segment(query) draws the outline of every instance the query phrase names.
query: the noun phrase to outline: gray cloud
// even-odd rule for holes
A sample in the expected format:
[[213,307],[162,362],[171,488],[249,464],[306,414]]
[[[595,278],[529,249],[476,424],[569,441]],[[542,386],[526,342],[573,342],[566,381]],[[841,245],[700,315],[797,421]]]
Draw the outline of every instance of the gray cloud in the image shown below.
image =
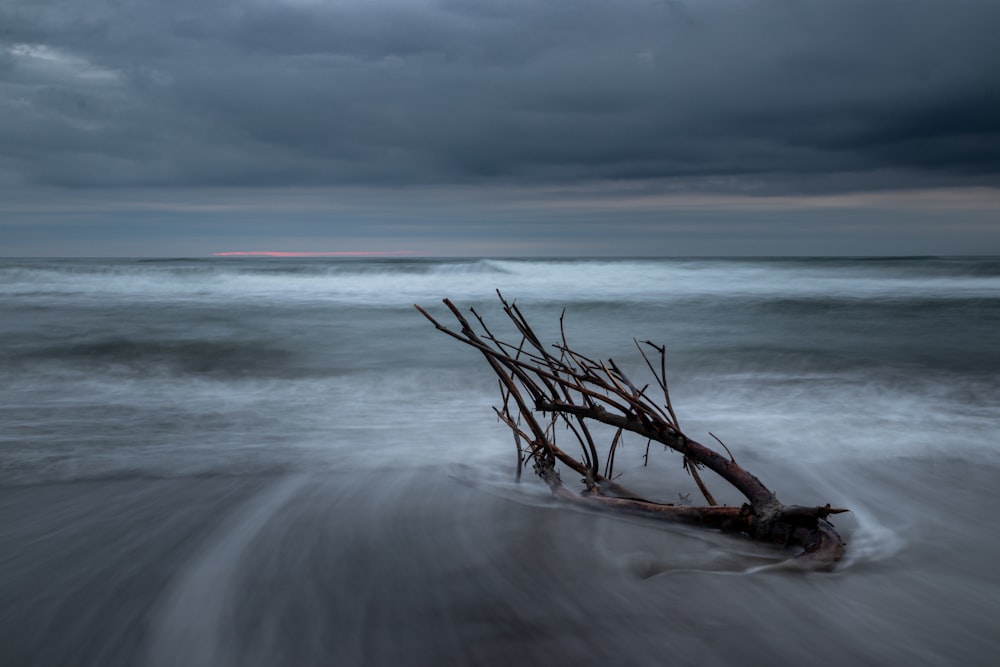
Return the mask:
[[714,2],[446,1],[288,1],[7,0],[0,9],[0,184],[88,187],[355,185],[572,183],[584,181],[623,181],[673,187],[771,192],[994,184],[1000,171],[1000,59],[994,54],[1000,4],[983,2],[892,2],[885,0]]

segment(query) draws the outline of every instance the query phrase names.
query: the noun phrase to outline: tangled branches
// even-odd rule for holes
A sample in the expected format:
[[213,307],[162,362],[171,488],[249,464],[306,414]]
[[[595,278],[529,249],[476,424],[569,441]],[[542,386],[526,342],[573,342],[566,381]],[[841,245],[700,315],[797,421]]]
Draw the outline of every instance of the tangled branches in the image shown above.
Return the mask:
[[[439,330],[482,353],[499,380],[502,402],[495,410],[499,418],[512,430],[520,462],[532,462],[534,472],[546,483],[554,494],[569,501],[744,533],[756,540],[803,547],[804,551],[794,561],[809,569],[831,570],[844,553],[844,544],[827,517],[848,510],[825,507],[784,506],[761,481],[738,464],[726,448],[726,456],[686,436],[680,426],[668,391],[664,348],[649,341],[634,341],[656,385],[636,386],[613,360],[597,361],[570,348],[564,329],[564,317],[560,317],[560,341],[550,347],[542,344],[518,306],[498,294],[503,310],[521,337],[515,345],[495,336],[478,313],[472,310],[479,332],[449,299],[443,301],[462,328],[457,332],[442,325],[420,306],[414,306]],[[614,481],[615,454],[626,431],[677,450],[705,500],[705,506],[675,505],[648,501]],[[740,507],[718,506],[698,470],[709,469],[740,492],[748,501]],[[577,459],[558,446],[553,434],[559,424],[571,431],[583,454]],[[582,476],[585,488],[580,495],[569,490],[563,483],[556,467],[557,461]],[[611,426],[616,432],[602,457],[590,425],[595,422]]]

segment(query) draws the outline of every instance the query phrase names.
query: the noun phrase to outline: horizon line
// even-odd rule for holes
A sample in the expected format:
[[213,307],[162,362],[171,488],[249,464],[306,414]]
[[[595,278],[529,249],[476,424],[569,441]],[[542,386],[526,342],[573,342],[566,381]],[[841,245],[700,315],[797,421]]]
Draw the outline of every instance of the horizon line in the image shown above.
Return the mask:
[[280,257],[317,257],[388,256],[412,255],[415,251],[407,250],[396,250],[392,251],[229,251],[213,252],[212,256],[216,257],[235,256]]

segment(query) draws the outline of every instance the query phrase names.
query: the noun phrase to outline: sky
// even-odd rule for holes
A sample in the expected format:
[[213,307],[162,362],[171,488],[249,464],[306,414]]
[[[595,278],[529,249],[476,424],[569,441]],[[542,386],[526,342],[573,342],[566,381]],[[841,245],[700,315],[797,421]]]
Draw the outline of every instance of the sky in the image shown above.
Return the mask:
[[426,256],[943,255],[1000,253],[1000,1],[949,0],[0,0],[0,256],[207,256],[217,252],[378,252]]

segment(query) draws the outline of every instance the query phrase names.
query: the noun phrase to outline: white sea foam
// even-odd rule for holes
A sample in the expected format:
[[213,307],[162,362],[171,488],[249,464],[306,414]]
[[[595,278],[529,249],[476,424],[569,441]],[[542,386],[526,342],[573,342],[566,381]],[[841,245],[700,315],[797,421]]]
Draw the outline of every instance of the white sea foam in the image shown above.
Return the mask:
[[67,297],[96,299],[131,298],[225,302],[235,299],[263,299],[284,302],[350,303],[364,305],[399,305],[447,296],[458,299],[488,299],[498,287],[513,298],[571,303],[581,301],[622,300],[627,302],[700,298],[900,299],[905,298],[943,299],[995,296],[1000,290],[1000,275],[970,275],[960,272],[925,275],[863,264],[850,267],[787,261],[758,262],[729,260],[483,260],[429,262],[304,262],[291,271],[288,260],[261,262],[232,260],[179,265],[122,263],[104,265],[93,262],[71,267],[56,263],[8,267],[0,271],[0,293],[8,296]]
[[667,342],[675,405],[691,435],[707,442],[711,430],[739,450],[806,461],[883,460],[897,457],[956,455],[991,461],[999,454],[990,432],[1000,413],[989,397],[997,394],[1000,353],[991,342],[1000,314],[999,273],[991,261],[927,262],[689,260],[216,261],[28,261],[0,265],[0,299],[5,313],[0,360],[11,378],[3,407],[2,474],[8,479],[64,478],[137,473],[161,475],[344,464],[366,467],[455,461],[449,449],[461,446],[463,460],[491,454],[508,437],[491,415],[496,388],[477,355],[439,336],[409,305],[419,302],[445,321],[450,317],[437,299],[449,295],[462,307],[474,305],[503,331],[494,293],[497,288],[523,305],[544,340],[557,340],[559,312],[566,305],[569,339],[592,357],[613,357],[630,372],[644,372],[631,336]]

